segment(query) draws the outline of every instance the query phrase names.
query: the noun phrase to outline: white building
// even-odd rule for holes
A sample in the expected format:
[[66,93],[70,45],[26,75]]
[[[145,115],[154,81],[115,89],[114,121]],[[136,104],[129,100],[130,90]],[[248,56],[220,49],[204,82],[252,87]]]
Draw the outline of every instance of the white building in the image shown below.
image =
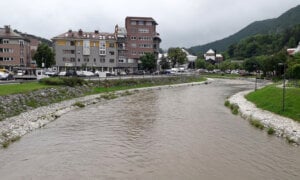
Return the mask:
[[293,55],[297,53],[300,53],[300,41],[298,45],[296,48],[291,48],[287,49],[287,51],[289,55]]

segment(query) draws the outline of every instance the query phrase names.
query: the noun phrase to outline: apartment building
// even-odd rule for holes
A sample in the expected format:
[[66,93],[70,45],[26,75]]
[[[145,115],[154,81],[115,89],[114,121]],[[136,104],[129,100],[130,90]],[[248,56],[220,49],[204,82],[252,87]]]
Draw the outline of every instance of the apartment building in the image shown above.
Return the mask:
[[138,63],[140,57],[146,53],[152,53],[156,56],[156,60],[158,57],[159,49],[159,45],[161,41],[159,35],[156,30],[157,23],[153,18],[149,17],[126,17],[125,22],[125,26],[127,31],[126,50],[126,56],[129,62],[133,62]]
[[156,22],[153,18],[145,17],[126,17],[125,22],[125,28],[117,26],[116,24],[114,33],[104,33],[97,30],[93,32],[75,31],[70,30],[53,38],[56,64],[59,68],[76,67],[76,69],[84,69],[117,72],[115,71],[135,72],[138,68],[139,58],[146,53],[154,53],[156,57],[158,57],[159,47],[161,40],[158,33],[156,31]]
[[105,71],[115,71],[117,64],[117,40],[114,33],[100,33],[97,29],[93,32],[85,32],[80,29],[79,31],[75,31],[69,30],[69,31],[57,36],[52,39],[54,45],[56,65],[60,68],[73,67],[77,69],[85,69],[90,70],[95,69]]
[[29,67],[31,62],[30,41],[29,39],[13,31],[12,30],[10,26],[5,26],[4,28],[0,28],[0,66],[7,69],[12,70],[13,67]]

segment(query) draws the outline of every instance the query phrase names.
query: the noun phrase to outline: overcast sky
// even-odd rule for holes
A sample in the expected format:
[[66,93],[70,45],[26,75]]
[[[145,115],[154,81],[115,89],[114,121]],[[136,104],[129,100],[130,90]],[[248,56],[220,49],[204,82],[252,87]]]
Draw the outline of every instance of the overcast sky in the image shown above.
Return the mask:
[[85,31],[93,31],[97,29],[103,32],[113,32],[115,24],[119,24],[119,26],[125,26],[125,16],[138,16],[153,17],[159,24],[157,29],[160,34],[162,41],[161,47],[165,49],[172,47],[189,47],[214,41],[228,36],[238,31],[254,21],[278,17],[287,10],[300,4],[300,0],[79,0],[9,0],[1,2],[0,21],[0,26],[9,25],[14,29],[50,39],[71,29],[74,30],[82,29]]

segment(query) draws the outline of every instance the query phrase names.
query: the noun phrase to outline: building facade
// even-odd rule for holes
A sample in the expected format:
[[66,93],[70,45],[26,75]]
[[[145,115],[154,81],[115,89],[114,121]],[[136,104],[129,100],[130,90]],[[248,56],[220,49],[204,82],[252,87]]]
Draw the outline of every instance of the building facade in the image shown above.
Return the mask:
[[211,62],[209,63],[214,64],[218,63],[217,64],[222,62],[223,61],[223,57],[222,54],[217,54],[214,50],[210,49],[204,54],[204,57],[206,61],[207,62]]
[[30,40],[27,38],[19,34],[14,32],[10,27],[11,26],[5,26],[4,28],[0,28],[0,66],[7,69],[12,70],[13,67],[30,67],[31,61]]
[[158,58],[159,46],[161,40],[158,33],[156,31],[156,22],[153,18],[143,17],[126,17],[125,22],[125,28],[117,26],[116,24],[114,33],[105,33],[97,31],[91,32],[85,32],[81,30],[75,31],[70,30],[53,38],[56,64],[59,68],[76,67],[76,69],[81,69],[106,71],[115,72],[124,71],[128,73],[132,73],[138,70],[139,58],[146,53],[152,53]]
[[125,27],[127,31],[126,50],[126,56],[129,62],[133,62],[137,64],[139,63],[139,58],[145,54],[146,53],[152,53],[155,55],[156,59],[158,58],[159,50],[159,45],[161,41],[159,35],[156,30],[157,23],[153,18],[149,17],[126,17],[125,22]]
[[97,30],[93,32],[85,32],[81,29],[78,31],[73,31],[71,30],[53,38],[54,47],[55,53],[56,66],[62,68],[73,67],[77,69],[84,69],[89,70],[98,69],[104,71],[114,71],[117,66],[117,43],[116,39],[115,34],[111,33],[101,33]]

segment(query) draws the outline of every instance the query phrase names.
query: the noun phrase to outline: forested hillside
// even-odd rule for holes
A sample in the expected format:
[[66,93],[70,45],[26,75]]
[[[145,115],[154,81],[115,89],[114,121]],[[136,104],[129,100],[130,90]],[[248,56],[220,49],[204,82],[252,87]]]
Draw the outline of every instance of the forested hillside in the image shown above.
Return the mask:
[[226,38],[210,43],[204,45],[196,46],[192,47],[188,49],[191,53],[198,54],[199,52],[202,53],[206,52],[207,50],[211,48],[215,49],[219,52],[222,52],[226,50],[229,46],[238,42],[245,38],[255,35],[262,34],[266,34],[281,33],[286,29],[294,26],[295,25],[300,24],[300,4],[296,7],[291,9],[283,14],[277,18],[254,22],[249,25],[238,32]]
[[285,30],[281,33],[280,34],[276,33],[264,35],[258,35],[252,36],[242,40],[238,43],[230,45],[227,52],[228,52],[229,57],[235,59],[242,59],[263,55],[271,55],[276,53],[283,49],[296,47],[298,43],[300,40],[300,24],[298,24],[291,28],[289,28]]

